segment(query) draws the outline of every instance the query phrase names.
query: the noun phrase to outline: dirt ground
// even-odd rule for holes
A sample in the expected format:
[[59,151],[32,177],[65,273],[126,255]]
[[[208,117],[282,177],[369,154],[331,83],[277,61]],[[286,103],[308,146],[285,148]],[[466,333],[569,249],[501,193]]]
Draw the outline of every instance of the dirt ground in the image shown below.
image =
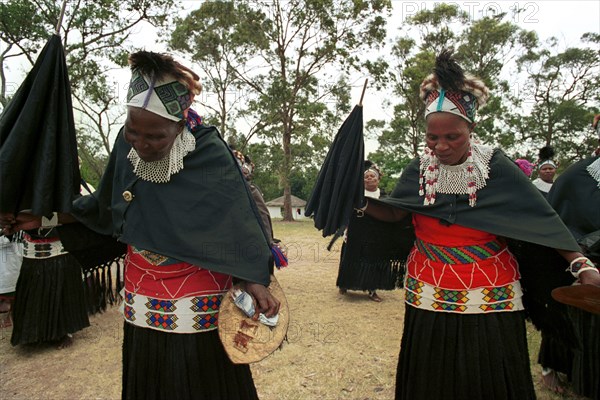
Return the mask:
[[[261,399],[393,399],[396,365],[400,344],[404,307],[400,290],[379,293],[384,301],[380,303],[371,302],[365,293],[356,292],[340,295],[335,286],[340,247],[329,253],[326,249],[328,242],[313,227],[311,222],[292,223],[274,222],[275,235],[288,246],[289,267],[275,273],[287,296],[291,318],[288,341],[283,348],[259,363],[252,365],[252,372]],[[59,350],[49,345],[11,347],[10,342],[11,328],[0,329],[0,399],[116,399],[120,398],[122,319],[116,307],[102,314],[91,317],[91,327],[74,334],[75,343],[70,348]],[[540,387],[540,368],[535,362],[540,336],[529,326],[529,340],[533,374],[539,399],[569,398],[552,394]]]

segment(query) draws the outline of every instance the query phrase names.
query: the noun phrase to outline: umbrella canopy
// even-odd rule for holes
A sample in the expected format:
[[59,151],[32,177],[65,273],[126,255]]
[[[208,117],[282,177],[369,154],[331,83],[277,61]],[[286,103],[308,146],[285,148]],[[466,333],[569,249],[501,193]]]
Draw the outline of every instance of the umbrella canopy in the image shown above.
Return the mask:
[[0,212],[15,213],[24,210],[30,210],[34,215],[47,216],[54,211],[69,212],[74,198],[78,194],[81,180],[78,166],[76,136],[72,107],[70,86],[64,52],[60,37],[54,34],[45,46],[32,69],[8,105],[0,116]]
[[353,208],[361,206],[364,200],[364,149],[363,126],[363,105],[357,105],[342,125],[335,137],[319,173],[317,181],[306,207],[305,215],[310,216],[314,214],[314,223],[316,228],[322,230],[323,236],[329,236],[348,223]]

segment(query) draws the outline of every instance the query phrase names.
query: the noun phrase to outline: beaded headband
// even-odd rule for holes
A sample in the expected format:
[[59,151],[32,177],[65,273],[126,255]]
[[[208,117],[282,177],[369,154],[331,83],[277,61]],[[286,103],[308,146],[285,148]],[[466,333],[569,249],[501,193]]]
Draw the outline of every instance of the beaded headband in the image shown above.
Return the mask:
[[161,80],[152,79],[144,75],[137,70],[134,70],[131,78],[127,96],[127,101],[126,105],[141,108],[173,121],[180,121],[186,117],[186,112],[192,104],[194,95],[188,89],[185,85],[171,77],[166,77]]

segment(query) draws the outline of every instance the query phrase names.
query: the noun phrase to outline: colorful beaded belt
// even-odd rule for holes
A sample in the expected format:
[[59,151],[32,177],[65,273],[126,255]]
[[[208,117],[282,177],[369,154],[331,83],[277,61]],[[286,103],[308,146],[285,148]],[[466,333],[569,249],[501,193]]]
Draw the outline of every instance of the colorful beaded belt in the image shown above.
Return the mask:
[[226,292],[175,299],[156,299],[124,290],[124,302],[122,309],[126,321],[136,326],[174,333],[198,333],[217,329],[218,323],[218,315],[222,297]]
[[46,239],[38,240],[32,238],[27,235],[23,244],[23,257],[30,259],[44,259],[59,256],[68,253],[63,247],[61,240],[56,239],[50,240]]
[[499,252],[503,246],[500,242],[496,240],[488,242],[484,244],[454,247],[448,247],[435,245],[416,238],[416,245],[419,252],[426,256],[429,260],[440,262],[447,264],[464,264],[478,262],[493,256]]
[[519,280],[504,285],[498,286],[483,287],[475,289],[451,290],[430,285],[408,275],[405,279],[405,300],[408,305],[430,311],[470,314],[477,314],[494,312],[519,311],[524,309],[522,299],[523,293]]

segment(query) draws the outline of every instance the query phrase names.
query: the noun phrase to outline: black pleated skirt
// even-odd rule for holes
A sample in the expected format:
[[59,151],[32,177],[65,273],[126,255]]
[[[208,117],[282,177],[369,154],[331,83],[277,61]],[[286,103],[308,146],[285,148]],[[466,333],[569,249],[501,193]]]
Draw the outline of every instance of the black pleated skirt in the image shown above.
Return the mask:
[[511,312],[463,315],[422,310],[407,305],[405,315],[404,328],[396,379],[396,399],[424,400],[435,399],[473,399],[500,400],[517,399],[521,400],[536,399],[530,369],[524,317],[524,312]]
[[336,286],[343,289],[368,291],[369,290],[393,290],[402,284],[400,280],[402,265],[399,261],[389,260],[385,260],[378,262],[374,262],[358,258],[346,257],[347,245],[345,242],[342,247],[338,276],[336,282]]
[[542,338],[538,358],[538,363],[544,368],[549,368],[555,371],[566,374],[570,380],[572,375],[573,361],[573,350],[557,338],[547,333],[544,329],[540,332]]
[[341,288],[353,290],[393,290],[402,285],[404,270],[403,260],[405,260],[414,242],[414,232],[409,220],[398,223],[388,223],[377,220],[368,216],[358,217],[354,215],[350,219],[347,231],[347,241],[343,245],[341,250],[339,270],[336,285]]
[[175,334],[135,326],[126,322],[124,326],[122,391],[122,398],[146,400],[170,399],[185,400],[258,399],[249,365],[236,365],[229,360],[220,341],[217,330],[194,334]]
[[576,334],[580,345],[573,352],[573,366],[572,381],[573,391],[578,394],[596,400],[600,400],[600,316],[589,313],[574,307],[569,307],[569,314],[574,326]]
[[69,254],[45,259],[32,259],[24,258],[16,288],[16,294],[13,309],[13,330],[11,340],[12,345],[58,341],[69,333],[74,333],[90,325],[85,302],[81,267],[74,257]]

